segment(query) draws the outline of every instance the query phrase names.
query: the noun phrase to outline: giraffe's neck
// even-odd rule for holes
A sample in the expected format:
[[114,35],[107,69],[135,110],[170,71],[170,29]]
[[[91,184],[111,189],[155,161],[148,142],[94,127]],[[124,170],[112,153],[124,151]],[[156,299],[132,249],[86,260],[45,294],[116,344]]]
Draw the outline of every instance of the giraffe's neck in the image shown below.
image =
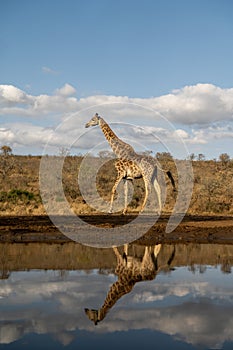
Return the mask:
[[103,320],[108,312],[121,297],[131,291],[133,287],[136,282],[137,281],[130,283],[128,281],[124,282],[123,281],[118,279],[111,287],[105,300],[103,305],[102,306],[98,311],[99,315],[99,321]]
[[101,129],[104,134],[106,139],[111,147],[113,151],[118,158],[126,158],[135,153],[133,147],[119,139],[116,135],[112,130],[109,125],[105,122],[103,118],[100,118],[100,120],[99,124]]

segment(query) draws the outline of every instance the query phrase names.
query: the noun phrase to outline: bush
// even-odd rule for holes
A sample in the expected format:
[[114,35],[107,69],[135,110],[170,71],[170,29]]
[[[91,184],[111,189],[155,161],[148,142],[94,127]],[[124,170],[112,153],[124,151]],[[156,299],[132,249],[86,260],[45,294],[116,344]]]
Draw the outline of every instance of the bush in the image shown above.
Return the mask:
[[25,190],[17,189],[13,189],[8,192],[0,192],[0,200],[1,202],[10,201],[15,202],[19,200],[25,201],[27,202],[33,200],[35,200],[35,196],[34,193]]

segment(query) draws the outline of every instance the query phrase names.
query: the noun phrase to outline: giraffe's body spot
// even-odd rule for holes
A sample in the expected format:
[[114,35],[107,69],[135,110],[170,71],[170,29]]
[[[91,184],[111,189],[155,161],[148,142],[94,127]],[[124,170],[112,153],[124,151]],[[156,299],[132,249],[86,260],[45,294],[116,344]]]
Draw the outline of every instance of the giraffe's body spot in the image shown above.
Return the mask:
[[123,179],[131,180],[136,179],[142,178],[142,173],[140,168],[131,160],[120,159],[115,162],[115,167],[118,173],[119,174],[123,174]]

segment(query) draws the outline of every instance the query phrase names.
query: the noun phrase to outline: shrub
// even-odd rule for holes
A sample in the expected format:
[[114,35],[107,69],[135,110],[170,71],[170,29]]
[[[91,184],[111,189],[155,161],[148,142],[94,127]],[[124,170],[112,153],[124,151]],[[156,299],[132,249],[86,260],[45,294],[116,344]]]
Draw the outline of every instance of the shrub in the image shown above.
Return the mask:
[[35,196],[34,193],[25,190],[17,189],[13,189],[8,192],[3,191],[1,192],[0,193],[0,200],[1,202],[8,201],[16,202],[16,201],[20,200],[28,202],[28,201],[35,200]]

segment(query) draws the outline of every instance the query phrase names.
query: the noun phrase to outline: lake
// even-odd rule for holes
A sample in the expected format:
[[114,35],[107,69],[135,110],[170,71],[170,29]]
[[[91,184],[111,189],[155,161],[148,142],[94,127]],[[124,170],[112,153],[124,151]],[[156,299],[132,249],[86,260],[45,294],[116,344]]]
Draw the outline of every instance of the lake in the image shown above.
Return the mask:
[[166,244],[153,246],[131,245],[117,248],[99,249],[85,246],[72,242],[62,244],[32,243],[0,243],[0,349],[113,349],[142,349],[151,347],[158,349],[233,349],[233,280],[232,276],[233,254],[233,245],[213,244]]

